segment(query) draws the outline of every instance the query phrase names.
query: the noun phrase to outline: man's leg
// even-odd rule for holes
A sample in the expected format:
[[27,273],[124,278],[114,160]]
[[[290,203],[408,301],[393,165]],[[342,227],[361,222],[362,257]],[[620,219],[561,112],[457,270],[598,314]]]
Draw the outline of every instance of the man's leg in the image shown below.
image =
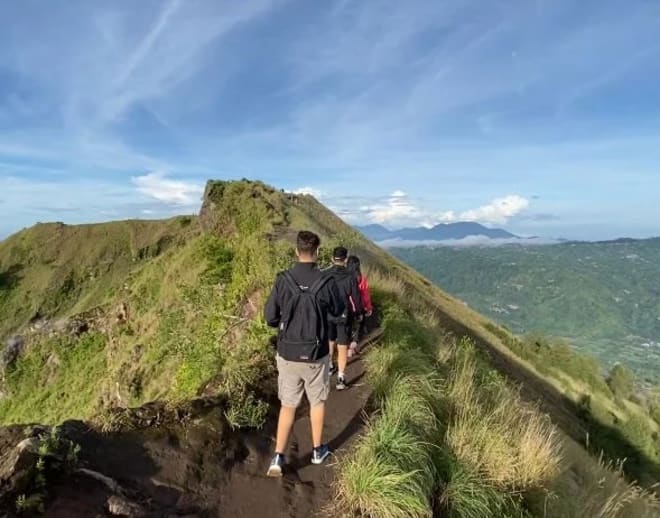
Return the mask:
[[310,420],[312,436],[313,449],[311,462],[314,464],[322,464],[331,453],[327,445],[323,443],[323,432],[325,412],[325,403],[330,391],[329,359],[326,357],[315,364],[309,365],[305,378],[305,388],[310,406]]
[[284,455],[286,452],[289,436],[295,420],[296,407],[282,405],[280,410],[278,422],[275,453]]
[[279,415],[277,431],[275,455],[272,460],[266,475],[273,477],[281,477],[285,460],[284,456],[287,448],[289,437],[295,418],[296,409],[300,402],[304,389],[304,383],[299,372],[299,364],[287,361],[277,355],[278,381],[278,395],[281,402],[281,407]]
[[332,322],[329,322],[329,328],[328,332],[329,336],[329,373],[331,376],[334,372],[334,361],[336,347],[337,333],[338,325]]
[[322,444],[323,429],[324,425],[325,407],[325,403],[320,403],[310,409],[310,417],[312,434],[313,446],[315,448],[319,448]]
[[330,370],[332,371],[333,369],[335,352],[336,348],[337,345],[335,341],[330,341],[329,344],[329,362]]
[[349,319],[344,325],[339,325],[337,333],[337,354],[338,358],[337,362],[338,366],[338,375],[336,388],[340,391],[348,387],[345,377],[345,373],[347,365],[348,353],[348,347],[351,340],[352,326],[353,322]]
[[338,376],[343,376],[345,372],[347,365],[347,357],[348,345],[337,344],[337,355],[338,361],[337,359],[338,369]]

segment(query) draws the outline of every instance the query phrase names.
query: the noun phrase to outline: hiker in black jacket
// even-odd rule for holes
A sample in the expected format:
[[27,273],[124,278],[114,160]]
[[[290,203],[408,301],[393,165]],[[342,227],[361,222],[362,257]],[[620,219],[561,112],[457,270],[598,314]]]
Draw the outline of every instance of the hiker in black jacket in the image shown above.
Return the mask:
[[330,391],[329,352],[329,321],[340,317],[345,311],[344,301],[333,278],[319,269],[316,264],[320,239],[315,233],[302,231],[298,233],[296,253],[299,260],[294,267],[277,275],[273,289],[265,306],[265,318],[269,326],[278,328],[277,346],[278,392],[281,406],[278,423],[275,454],[267,471],[267,476],[281,476],[290,431],[295,419],[295,413],[304,392],[309,400],[313,447],[312,464],[322,464],[330,453],[328,446],[322,442],[325,408],[324,404]]
[[337,351],[337,359],[338,375],[336,389],[341,390],[347,389],[348,385],[345,375],[345,371],[347,364],[348,348],[351,341],[353,321],[363,314],[363,306],[357,278],[354,273],[346,268],[348,253],[346,247],[336,247],[333,252],[333,266],[326,270],[335,280],[346,305],[346,312],[341,319],[330,320],[330,350],[331,374],[334,370],[332,363],[335,347]]

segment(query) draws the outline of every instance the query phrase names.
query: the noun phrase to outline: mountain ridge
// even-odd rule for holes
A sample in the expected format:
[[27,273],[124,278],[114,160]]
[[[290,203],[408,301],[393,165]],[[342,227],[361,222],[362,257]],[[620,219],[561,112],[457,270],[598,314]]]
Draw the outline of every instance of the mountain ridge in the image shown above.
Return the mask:
[[523,239],[503,229],[495,228],[490,228],[475,222],[456,222],[454,223],[442,223],[429,228],[425,227],[415,227],[392,230],[378,224],[374,224],[363,226],[357,226],[356,228],[369,238],[375,241],[382,241],[399,239],[405,241],[435,241],[458,240],[473,236],[482,236],[492,239]]

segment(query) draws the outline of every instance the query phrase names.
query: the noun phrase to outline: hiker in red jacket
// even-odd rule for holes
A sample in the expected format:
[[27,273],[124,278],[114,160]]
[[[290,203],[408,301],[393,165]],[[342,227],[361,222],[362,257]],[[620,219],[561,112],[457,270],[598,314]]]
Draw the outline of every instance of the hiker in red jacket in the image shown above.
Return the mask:
[[373,311],[373,307],[369,289],[368,281],[366,276],[362,274],[361,269],[360,261],[359,257],[353,255],[348,257],[347,262],[347,269],[355,275],[357,280],[363,308],[363,313],[357,317],[357,323],[348,352],[349,357],[359,353],[359,341],[364,338],[366,332],[366,319],[372,315]]

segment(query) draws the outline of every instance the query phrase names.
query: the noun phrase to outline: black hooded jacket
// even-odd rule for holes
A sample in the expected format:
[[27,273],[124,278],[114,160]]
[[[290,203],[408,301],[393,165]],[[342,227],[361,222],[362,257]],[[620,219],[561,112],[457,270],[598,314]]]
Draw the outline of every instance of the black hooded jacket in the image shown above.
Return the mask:
[[339,265],[335,265],[324,271],[335,279],[337,286],[346,306],[348,318],[363,314],[363,304],[356,275],[344,266]]

